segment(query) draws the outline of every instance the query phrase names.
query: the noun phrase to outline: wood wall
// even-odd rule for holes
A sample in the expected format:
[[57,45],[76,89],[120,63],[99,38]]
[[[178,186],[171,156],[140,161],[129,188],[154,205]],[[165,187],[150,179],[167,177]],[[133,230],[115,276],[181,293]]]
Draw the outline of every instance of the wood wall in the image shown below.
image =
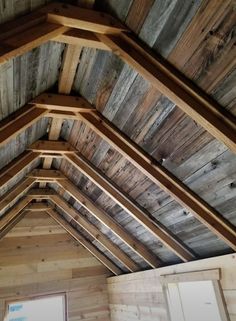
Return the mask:
[[11,300],[24,297],[44,294],[66,292],[68,300],[68,313],[69,317],[68,321],[76,321],[82,319],[86,321],[106,321],[110,320],[109,311],[106,278],[111,273],[96,260],[90,253],[77,243],[58,225],[46,214],[34,212],[28,215],[8,234],[0,241],[0,321],[3,320],[4,311],[7,300]]
[[110,305],[111,317],[111,321],[135,321],[139,320],[146,321],[167,321],[167,317],[162,290],[159,279],[160,275],[195,271],[219,268],[221,269],[221,284],[226,302],[231,321],[236,321],[236,258],[235,254],[208,259],[182,264],[152,270],[114,277],[108,279],[108,288]]

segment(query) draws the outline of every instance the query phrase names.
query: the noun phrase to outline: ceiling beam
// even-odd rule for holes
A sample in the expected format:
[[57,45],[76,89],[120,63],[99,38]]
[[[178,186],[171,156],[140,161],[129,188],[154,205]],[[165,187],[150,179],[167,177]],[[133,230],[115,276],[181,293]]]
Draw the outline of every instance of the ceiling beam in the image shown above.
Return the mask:
[[28,214],[29,212],[25,210],[23,210],[17,214],[18,215],[14,217],[7,225],[3,230],[0,230],[0,240],[9,232],[14,228],[16,224],[20,222],[24,216]]
[[21,115],[19,110],[14,119],[13,117],[15,116],[10,116],[0,123],[0,147],[5,144],[29,127],[37,121],[47,114],[48,110],[41,108],[37,108],[32,105],[27,106],[27,111],[25,111],[25,108],[22,108],[23,112]]
[[56,153],[56,154],[60,153],[61,154],[68,153],[68,154],[76,152],[76,150],[72,145],[67,142],[61,141],[49,141],[39,140],[37,141],[31,145],[29,149],[32,151],[40,153],[44,153],[46,149],[46,151],[50,154],[51,153],[52,154]]
[[35,183],[36,179],[35,178],[31,178],[27,177],[29,178],[25,178],[17,184],[0,198],[0,213],[6,209],[15,199],[21,195],[26,191]]
[[18,203],[14,205],[14,207],[7,212],[7,213],[2,216],[1,215],[0,222],[0,232],[1,232],[7,227],[9,223],[17,217],[18,213],[22,210],[31,202],[31,198],[26,196],[27,197],[22,198]]
[[48,209],[47,212],[61,227],[65,230],[77,241],[84,247],[105,266],[116,275],[122,274],[122,271],[104,255],[91,243],[83,236],[68,223],[53,209]]
[[53,3],[46,6],[41,9],[42,12],[47,13],[47,18],[48,22],[63,25],[68,27],[91,31],[99,33],[112,34],[120,33],[122,31],[127,31],[127,28],[123,25],[116,19],[109,15],[105,13],[79,7],[61,3]]
[[83,121],[99,135],[104,139],[131,163],[152,181],[172,197],[185,208],[186,208],[200,221],[219,237],[225,241],[232,249],[236,250],[236,230],[234,226],[196,194],[171,173],[161,165],[153,160],[149,155],[142,150],[127,137],[125,136],[108,121],[99,115],[89,114],[80,114],[79,118]]
[[236,152],[236,121],[235,117],[222,107],[209,96],[188,80],[176,69],[159,56],[153,54],[150,49],[145,46],[136,38],[128,34],[123,33],[119,36],[109,35],[101,35],[97,34],[97,37],[106,45],[110,47],[112,51],[138,72],[143,77],[147,80],[163,94],[173,102],[214,137],[222,142],[234,152]]
[[45,199],[51,198],[49,197],[56,194],[56,192],[50,188],[33,188],[29,190],[27,194],[27,195],[31,196],[34,199],[38,197]]
[[189,261],[195,258],[195,255],[183,244],[169,231],[161,224],[154,220],[143,210],[139,207],[113,183],[109,180],[101,173],[96,169],[87,161],[82,157],[76,154],[71,155],[67,154],[64,154],[65,159],[66,159],[76,168],[85,175],[103,191],[107,194],[119,205],[136,220],[145,228],[161,241],[164,245],[168,248],[184,261]]
[[32,211],[46,211],[51,208],[49,204],[44,202],[39,202],[37,203],[31,203],[26,206],[26,209]]
[[70,29],[67,27],[47,22],[42,23],[31,27],[29,29],[11,36],[1,41],[0,50],[1,48],[0,59],[0,64],[8,61],[11,59],[21,55],[45,43]]
[[27,173],[27,177],[35,179],[44,179],[45,181],[50,180],[65,180],[67,179],[61,172],[57,170],[43,169],[34,169],[33,171],[28,174]]
[[101,50],[112,51],[109,47],[99,40],[95,33],[89,31],[77,29],[70,29],[70,30],[58,36],[53,39],[54,41],[72,45],[76,46],[92,48]]
[[71,196],[83,207],[87,210],[98,220],[108,228],[126,244],[137,254],[145,260],[148,264],[154,268],[161,265],[161,261],[154,255],[139,241],[129,233],[118,223],[109,215],[104,211],[98,207],[96,203],[95,203],[88,197],[84,194],[72,183],[68,180],[63,181],[57,181],[57,184],[66,192]]
[[1,168],[0,175],[0,189],[4,187],[9,181],[17,175],[19,174],[28,166],[40,156],[40,153],[31,151],[25,151],[19,156],[2,169]]
[[101,231],[80,213],[77,211],[59,196],[57,195],[52,195],[50,198],[53,202],[55,206],[57,206],[63,210],[69,218],[81,227],[88,233],[98,242],[105,248],[118,260],[131,272],[134,272],[140,270],[137,264],[116,245],[111,242]]
[[[35,98],[30,103],[36,106],[36,107],[43,108],[50,110],[64,111],[79,112],[83,112],[96,111],[96,109],[89,103],[83,98],[78,96],[64,95],[47,93],[43,93]],[[59,88],[59,91],[66,91],[70,93],[71,89],[71,83],[70,86],[70,90],[60,90]],[[65,74],[69,71],[67,70],[66,69]],[[72,72],[71,68],[69,72]],[[65,85],[65,83],[63,80],[63,84]],[[72,75],[66,75],[68,76],[66,77],[70,76]],[[72,82],[74,78],[75,77],[73,77]]]

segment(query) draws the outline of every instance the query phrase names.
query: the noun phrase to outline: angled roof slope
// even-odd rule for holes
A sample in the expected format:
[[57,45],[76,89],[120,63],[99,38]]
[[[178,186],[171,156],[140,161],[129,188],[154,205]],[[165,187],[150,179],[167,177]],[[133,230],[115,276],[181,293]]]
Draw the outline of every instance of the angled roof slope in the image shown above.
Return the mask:
[[[47,40],[55,40],[37,47],[43,41],[36,35],[33,50],[10,60],[15,48],[1,55],[9,60],[0,66],[1,88],[2,134],[1,156],[2,180],[0,207],[3,222],[10,215],[17,215],[23,196],[30,201],[43,198],[81,235],[94,245],[93,250],[103,252],[102,260],[108,258],[110,267],[115,274],[204,257],[230,252],[236,248],[235,224],[236,220],[235,123],[235,93],[233,87],[235,76],[235,56],[233,28],[235,13],[232,9],[233,1],[198,1],[181,6],[180,1],[161,5],[159,1],[150,1],[144,10],[140,10],[137,1],[116,2],[109,0],[104,2],[97,1],[96,6],[117,16],[149,46],[159,53],[210,96],[206,97],[192,84],[185,85],[177,73],[158,57],[158,64],[148,56],[148,49],[133,42],[129,33],[120,40],[118,36],[104,35],[103,23],[109,24],[110,18],[95,19],[96,26],[87,22],[94,17],[91,13],[87,17],[85,27],[80,22],[79,28],[100,32],[96,35],[60,26],[53,26],[53,37],[50,23],[61,23],[60,15],[70,15],[65,22],[69,27],[77,27],[79,10],[63,5],[48,15],[47,30]],[[116,32],[124,27],[114,20],[108,33]],[[46,90],[50,91],[49,95],[38,96],[25,110],[20,108]],[[8,117],[18,108],[19,112],[12,127]],[[70,142],[50,144],[47,140],[62,140]],[[62,198],[53,201],[53,190]],[[11,137],[18,123],[21,117],[19,130]],[[8,39],[8,43],[18,47],[19,43]],[[65,98],[61,95],[72,93],[74,97]],[[14,168],[10,163],[19,155]],[[163,70],[168,72],[156,82]],[[21,42],[21,52],[27,49]],[[70,207],[63,206],[63,198]],[[38,16],[45,15],[44,8]],[[130,138],[137,146],[130,145]],[[146,154],[137,150],[138,145]],[[166,87],[159,86],[162,80]],[[31,171],[35,168],[47,170]],[[211,95],[216,101],[208,100]],[[99,113],[90,110],[95,107]],[[52,96],[57,92],[62,96]],[[59,171],[49,171],[50,167]],[[120,271],[114,269],[114,263]],[[45,187],[52,189],[44,191]]]

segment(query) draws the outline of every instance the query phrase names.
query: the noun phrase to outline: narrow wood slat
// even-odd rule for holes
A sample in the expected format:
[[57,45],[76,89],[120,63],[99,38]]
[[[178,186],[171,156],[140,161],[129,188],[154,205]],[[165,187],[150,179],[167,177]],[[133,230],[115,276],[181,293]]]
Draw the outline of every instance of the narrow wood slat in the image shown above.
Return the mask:
[[24,192],[28,189],[35,183],[36,179],[35,178],[31,178],[27,177],[29,178],[24,178],[20,183],[16,184],[13,188],[0,198],[0,212],[2,212],[7,206]]
[[50,199],[54,202],[55,205],[60,207],[70,218],[72,220],[76,223],[78,224],[84,229],[98,242],[104,247],[126,267],[129,271],[134,272],[139,270],[139,269],[138,265],[121,250],[120,251],[119,247],[114,244],[104,235],[102,233],[98,228],[91,223],[82,215],[71,206],[65,202],[62,198],[57,195],[52,195]]
[[122,272],[119,268],[100,252],[96,249],[96,247],[89,242],[85,237],[80,234],[58,214],[55,210],[51,209],[46,212],[62,227],[76,240],[83,246],[95,257],[104,265],[111,271],[116,275],[118,275],[122,273]]
[[98,170],[91,166],[91,164],[79,155],[73,155],[65,154],[64,157],[74,166],[81,172],[85,175],[100,188],[107,194],[136,220],[147,229],[156,237],[166,246],[184,261],[188,261],[194,259],[195,255],[185,246],[161,224],[152,220],[147,214],[131,201],[129,197],[120,191],[118,187],[116,186],[110,181],[102,174],[98,172]]
[[38,120],[47,114],[47,110],[40,108],[36,108],[32,106],[32,107],[27,113],[22,115],[21,117],[17,117],[14,121],[10,120],[8,125],[7,121],[4,126],[0,128],[0,146],[7,143],[10,140],[15,137],[21,132],[23,131]]
[[35,160],[39,157],[40,153],[36,153],[32,151],[26,151],[14,160],[9,164],[3,168],[0,172],[0,188],[1,188],[6,184],[14,177],[19,174],[22,170],[28,166]]
[[96,116],[91,114],[80,114],[79,118],[83,121],[112,146],[117,150],[144,174],[151,180],[171,196],[184,207],[194,214],[196,218],[204,224],[214,233],[224,240],[232,249],[236,250],[236,230],[234,226],[220,215],[218,212],[211,207],[203,200],[166,169],[158,163],[153,164],[153,160],[128,138],[124,136],[107,121],[99,115]]
[[68,180],[57,180],[57,184],[61,187],[75,199],[80,204],[85,208],[102,223],[108,228],[133,250],[136,253],[146,261],[149,265],[153,267],[157,267],[161,265],[161,261],[155,256],[151,253],[149,251],[144,245],[131,235],[120,225],[114,219],[101,209],[91,200],[85,195],[75,186]]
[[117,36],[97,35],[101,41],[102,41],[114,51],[118,56],[135,69],[146,79],[161,92],[204,128],[212,135],[216,138],[221,141],[233,151],[236,152],[236,122],[234,117],[198,88],[186,80],[176,69],[164,62],[162,58],[158,56],[154,56],[150,50],[141,44],[137,40],[126,34],[122,34],[122,36]]

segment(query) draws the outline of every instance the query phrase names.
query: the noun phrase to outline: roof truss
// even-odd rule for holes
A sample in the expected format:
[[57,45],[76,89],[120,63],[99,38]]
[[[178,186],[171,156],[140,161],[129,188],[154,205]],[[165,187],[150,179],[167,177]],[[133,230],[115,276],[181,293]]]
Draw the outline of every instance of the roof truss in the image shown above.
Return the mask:
[[[0,172],[0,187],[4,186],[14,177],[40,157],[44,157],[43,170],[36,169],[0,199],[0,212],[4,211],[18,197],[28,193],[0,221],[0,239],[24,216],[25,211],[44,210],[115,274],[122,273],[119,269],[65,221],[55,210],[55,203],[75,222],[83,228],[131,271],[135,271],[139,268],[132,260],[108,239],[94,226],[50,189],[28,190],[38,181],[43,188],[49,182],[56,183],[67,192],[123,241],[152,267],[158,267],[161,262],[144,245],[134,238],[106,213],[100,209],[59,171],[50,170],[53,158],[64,158],[98,186],[126,211],[184,261],[194,260],[195,255],[163,226],[153,220],[113,183],[76,152],[75,148],[65,142],[58,142],[63,119],[81,120],[85,123],[117,150],[151,180],[158,185],[182,205],[187,208],[214,233],[225,241],[232,249],[236,250],[236,232],[234,227],[205,202],[189,189],[162,166],[153,162],[153,160],[123,135],[106,120],[83,97],[63,96],[70,94],[82,47],[86,46],[113,52],[135,69],[155,87],[210,133],[229,147],[232,151],[236,152],[236,123],[234,118],[187,80],[174,68],[154,54],[134,37],[128,33],[126,28],[109,15],[60,3],[52,3],[26,16],[1,26],[0,36],[1,46],[0,63],[3,63],[36,47],[50,40],[67,43],[67,47],[65,51],[59,81],[58,91],[60,95],[44,93],[1,123],[0,136],[0,147],[43,117],[53,117],[49,133],[49,141],[38,141],[31,146],[29,151],[25,152]],[[46,203],[29,203],[33,200],[39,201],[47,199],[54,205],[53,209]]]

